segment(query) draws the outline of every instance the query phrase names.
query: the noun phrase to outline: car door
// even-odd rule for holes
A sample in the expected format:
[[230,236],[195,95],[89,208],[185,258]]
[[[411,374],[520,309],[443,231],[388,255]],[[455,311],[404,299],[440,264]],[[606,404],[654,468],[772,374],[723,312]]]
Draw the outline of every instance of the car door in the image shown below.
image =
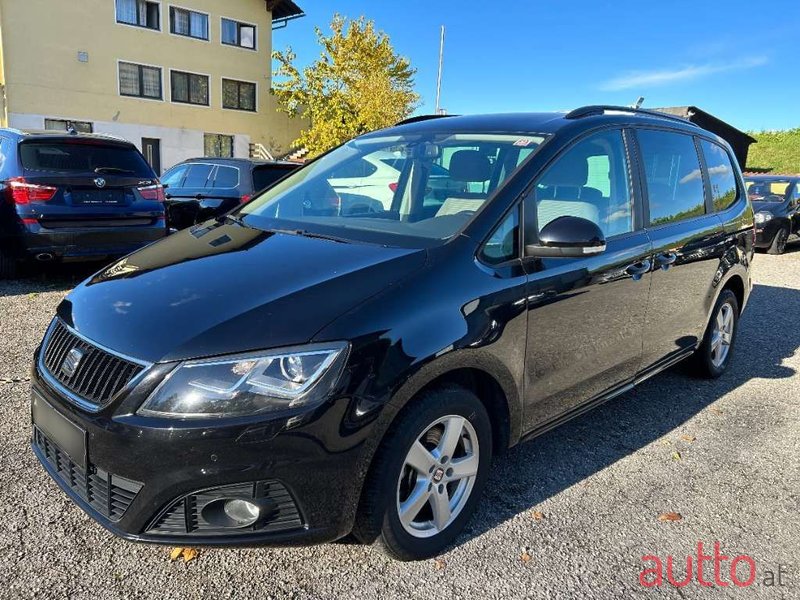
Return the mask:
[[169,184],[165,194],[166,204],[170,225],[178,229],[186,228],[196,223],[200,200],[204,197],[209,179],[214,169],[214,165],[209,163],[190,162],[184,164],[185,171],[173,177],[169,171],[166,175],[164,180]]
[[[537,179],[532,192],[525,200],[526,242],[551,221],[562,216],[582,217],[597,223],[606,236],[607,249],[598,255],[576,258],[567,257],[526,259],[529,270],[528,295],[528,338],[526,354],[525,399],[525,425],[528,432],[578,408],[582,404],[616,389],[621,389],[633,379],[641,362],[643,329],[652,273],[650,268],[651,244],[641,225],[636,177],[630,166],[628,136],[618,129],[610,129],[584,137],[560,155]],[[536,225],[529,224],[532,215]]]
[[240,184],[242,177],[242,170],[237,166],[220,164],[215,167],[208,178],[204,191],[199,194],[197,200],[198,204],[195,222],[202,222],[230,211],[241,203]]
[[789,214],[792,221],[792,232],[796,235],[800,235],[800,182],[795,181],[790,186],[788,193],[790,200]]
[[654,271],[651,286],[651,298],[645,325],[643,360],[643,369],[679,358],[694,349],[703,337],[715,294],[715,276],[725,249],[725,234],[722,220],[715,214],[709,190],[708,175],[701,161],[697,140],[691,135],[675,131],[643,128],[635,131],[640,155],[641,174],[646,203],[646,228],[653,244]]

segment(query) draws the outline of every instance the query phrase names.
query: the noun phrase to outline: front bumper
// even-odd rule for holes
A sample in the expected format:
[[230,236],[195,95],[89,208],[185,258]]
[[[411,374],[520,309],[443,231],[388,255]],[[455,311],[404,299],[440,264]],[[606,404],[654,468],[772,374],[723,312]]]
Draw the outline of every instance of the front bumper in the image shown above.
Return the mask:
[[[342,415],[348,413],[348,398],[338,399],[297,427],[286,429],[284,421],[264,420],[230,425],[198,426],[138,417],[129,410],[127,399],[92,414],[69,403],[43,379],[36,368],[31,391],[62,416],[87,433],[85,469],[77,465],[50,440],[41,441],[49,435],[34,425],[32,445],[35,454],[55,482],[89,515],[112,533],[129,540],[168,544],[203,545],[298,545],[332,541],[350,533],[362,482],[363,436],[342,437]],[[201,511],[209,490],[237,484],[244,490],[258,490],[278,507],[267,520],[252,528],[215,530],[203,526]]]

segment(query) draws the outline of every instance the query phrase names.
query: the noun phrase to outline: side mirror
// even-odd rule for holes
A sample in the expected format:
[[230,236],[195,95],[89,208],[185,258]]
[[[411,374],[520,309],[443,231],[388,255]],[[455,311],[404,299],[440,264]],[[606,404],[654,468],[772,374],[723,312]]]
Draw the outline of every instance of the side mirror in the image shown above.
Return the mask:
[[587,219],[571,216],[561,216],[550,222],[540,231],[538,244],[525,245],[525,256],[536,257],[580,257],[592,255],[604,252],[606,248],[606,241],[603,233],[597,224]]

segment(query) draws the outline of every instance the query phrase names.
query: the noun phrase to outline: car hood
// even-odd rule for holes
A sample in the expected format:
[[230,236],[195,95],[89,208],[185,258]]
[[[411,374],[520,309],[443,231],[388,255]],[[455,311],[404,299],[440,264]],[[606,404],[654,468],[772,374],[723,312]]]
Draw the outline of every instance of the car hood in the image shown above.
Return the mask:
[[180,232],[122,259],[80,284],[58,307],[59,316],[88,339],[120,353],[152,362],[218,355],[306,343],[325,325],[360,303],[424,266],[427,254],[425,250],[390,248],[360,243],[348,243],[258,230],[238,224],[212,224]]

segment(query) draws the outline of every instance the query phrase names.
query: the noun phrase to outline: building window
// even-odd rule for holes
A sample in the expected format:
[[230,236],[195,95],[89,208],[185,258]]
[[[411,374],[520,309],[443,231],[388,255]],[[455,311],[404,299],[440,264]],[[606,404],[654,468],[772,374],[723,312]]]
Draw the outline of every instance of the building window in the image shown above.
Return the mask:
[[230,135],[207,133],[204,136],[204,151],[205,157],[226,158],[234,158],[234,137]]
[[177,71],[171,71],[171,98],[172,102],[185,103],[208,106],[209,104],[209,76]]
[[116,0],[116,18],[117,22],[156,30],[160,30],[160,3],[147,0]]
[[223,108],[250,111],[256,112],[256,83],[239,81],[227,79],[222,79],[223,93]]
[[232,45],[254,50],[256,49],[256,26],[224,18],[222,18],[221,39],[222,43],[228,45]]
[[208,14],[197,12],[175,7],[170,7],[170,29],[171,33],[208,41],[209,37]]
[[90,122],[78,121],[70,120],[45,118],[45,130],[62,131],[69,131],[71,128],[80,133],[93,133],[93,124]]
[[161,68],[141,65],[124,62],[119,62],[119,95],[163,100],[162,90]]

